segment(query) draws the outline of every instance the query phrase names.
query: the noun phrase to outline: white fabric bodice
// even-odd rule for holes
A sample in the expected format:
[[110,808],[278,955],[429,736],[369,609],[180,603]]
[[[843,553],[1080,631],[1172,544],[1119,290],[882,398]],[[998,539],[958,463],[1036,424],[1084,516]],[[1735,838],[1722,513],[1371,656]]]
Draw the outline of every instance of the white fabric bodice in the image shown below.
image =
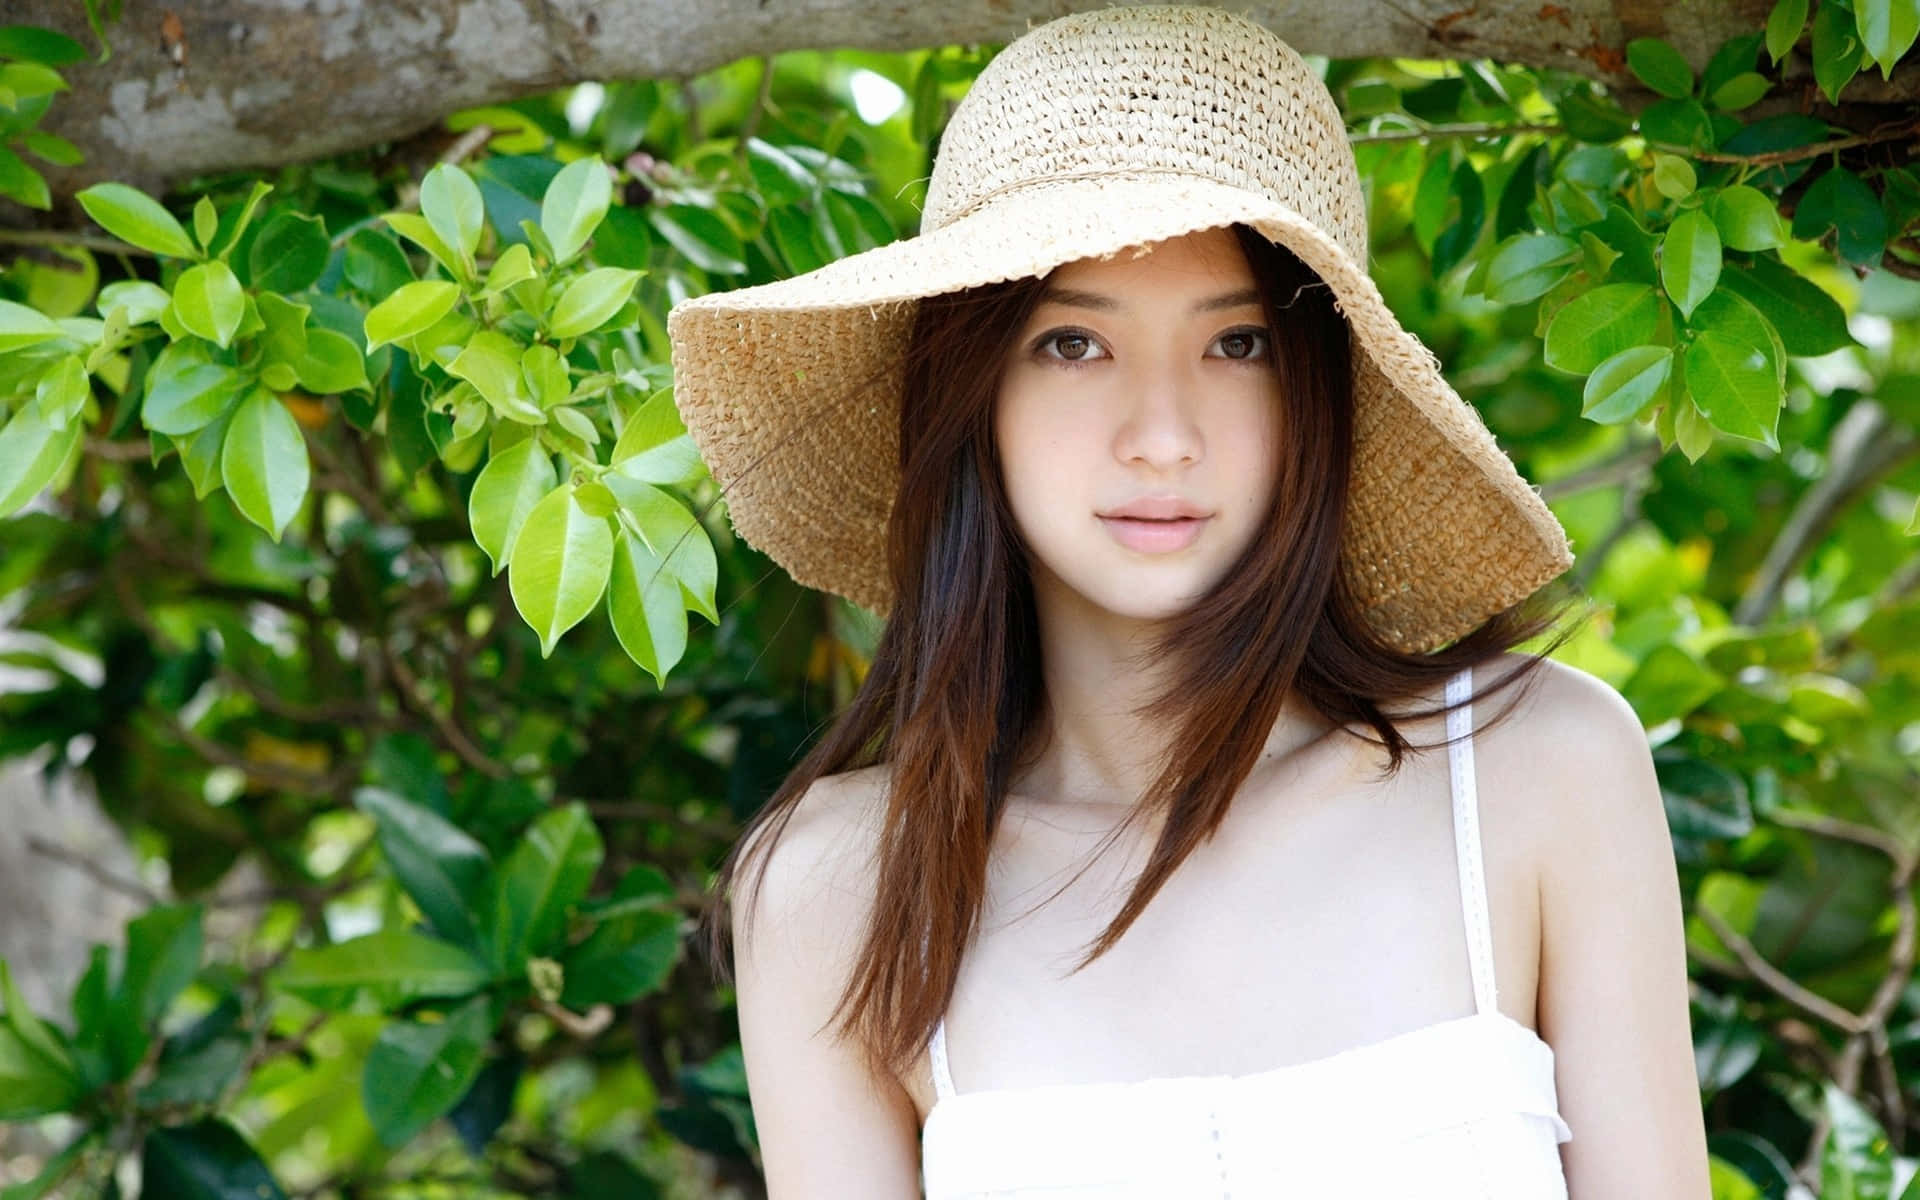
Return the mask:
[[[1059,1200],[1340,1196],[1345,1200],[1567,1200],[1558,1145],[1573,1136],[1558,1110],[1552,1049],[1537,1033],[1499,1011],[1472,753],[1470,708],[1448,714],[1450,771],[1455,847],[1475,997],[1475,1012],[1314,1060],[1252,1073],[956,1091],[947,1066],[944,1018],[930,1043],[936,1099],[922,1130],[922,1182],[927,1200],[977,1200],[984,1197]],[[1447,682],[1449,703],[1471,695],[1470,669]]]

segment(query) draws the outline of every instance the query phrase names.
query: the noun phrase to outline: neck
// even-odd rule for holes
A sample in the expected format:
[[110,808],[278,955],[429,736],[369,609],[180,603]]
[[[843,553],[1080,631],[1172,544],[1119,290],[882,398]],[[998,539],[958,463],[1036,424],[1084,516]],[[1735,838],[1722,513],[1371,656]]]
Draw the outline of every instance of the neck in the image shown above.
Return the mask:
[[[1012,791],[1035,804],[1080,806],[1109,814],[1116,822],[1134,808],[1155,781],[1179,732],[1178,722],[1141,715],[1175,681],[1176,664],[1153,660],[1152,649],[1161,628],[1154,623],[1119,617],[1072,596],[1036,596],[1036,615],[1042,654],[1042,676],[1047,702],[1040,750],[1018,774]],[[1290,691],[1263,748],[1263,758],[1279,758],[1319,741],[1333,725]]]

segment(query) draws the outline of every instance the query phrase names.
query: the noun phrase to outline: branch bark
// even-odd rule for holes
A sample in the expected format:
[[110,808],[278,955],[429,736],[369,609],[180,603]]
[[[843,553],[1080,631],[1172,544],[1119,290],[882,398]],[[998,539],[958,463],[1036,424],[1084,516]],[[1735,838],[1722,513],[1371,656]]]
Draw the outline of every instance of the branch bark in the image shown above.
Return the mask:
[[[658,78],[684,80],[727,62],[789,50],[841,47],[883,50],[1010,40],[1033,24],[1090,4],[1026,0],[958,0],[943,4],[889,5],[828,0],[638,0],[613,6],[582,0],[413,0],[405,5],[347,0],[294,6],[282,0],[174,0],[168,7],[135,3],[109,30],[110,58],[67,68],[73,90],[58,99],[45,126],[80,145],[88,159],[76,168],[49,168],[49,182],[61,197],[100,179],[117,179],[158,192],[195,174],[306,161],[406,138],[433,127],[446,113],[591,80]],[[1484,59],[1574,71],[1643,97],[1625,67],[1624,46],[1635,36],[1668,38],[1697,71],[1725,38],[1761,28],[1769,0],[1725,0],[1673,6],[1644,0],[1572,0],[1544,7],[1533,0],[1488,0],[1452,11],[1414,0],[1381,0],[1328,6],[1304,0],[1270,0],[1236,8],[1269,25],[1304,54]],[[1847,100],[1871,108],[1920,98],[1920,68],[1909,62],[1888,81],[1865,71],[1847,87]],[[70,0],[12,0],[8,22],[53,27],[93,46],[79,6]],[[1787,87],[1742,115],[1800,106],[1810,88]],[[1807,56],[1798,51],[1783,64],[1789,80],[1810,74]],[[1849,129],[1872,123],[1838,118]]]

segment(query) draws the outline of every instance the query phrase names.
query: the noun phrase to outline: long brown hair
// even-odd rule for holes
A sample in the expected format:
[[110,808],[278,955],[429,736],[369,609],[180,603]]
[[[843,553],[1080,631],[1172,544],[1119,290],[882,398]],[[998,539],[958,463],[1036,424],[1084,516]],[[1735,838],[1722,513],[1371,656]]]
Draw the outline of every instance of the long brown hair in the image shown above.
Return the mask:
[[[899,448],[900,483],[888,529],[893,606],[864,682],[843,714],[753,819],[722,864],[703,919],[708,959],[731,981],[726,905],[753,844],[751,887],[757,893],[769,851],[805,793],[822,776],[884,763],[888,785],[865,941],[833,1015],[876,1073],[899,1072],[917,1059],[946,1007],[985,899],[989,853],[1016,765],[1047,734],[1039,636],[1027,567],[1004,494],[992,431],[998,369],[1038,301],[1045,279],[1029,277],[922,300],[905,353]],[[1173,664],[1172,683],[1147,711],[1174,732],[1160,772],[1129,818],[1161,813],[1166,821],[1130,896],[1075,969],[1094,961],[1122,936],[1188,854],[1216,830],[1272,731],[1290,689],[1336,725],[1364,724],[1378,734],[1392,776],[1407,753],[1437,748],[1408,741],[1395,725],[1447,712],[1447,706],[1387,714],[1469,664],[1481,665],[1562,623],[1573,601],[1551,586],[1430,654],[1404,654],[1372,633],[1337,569],[1353,451],[1350,331],[1322,280],[1287,248],[1237,224],[1233,230],[1261,290],[1286,399],[1280,470],[1263,538],[1255,540],[1213,590],[1168,626],[1155,651]],[[1503,691],[1538,668],[1540,657],[1529,657],[1478,695]],[[1568,623],[1541,653],[1550,653],[1579,627]]]

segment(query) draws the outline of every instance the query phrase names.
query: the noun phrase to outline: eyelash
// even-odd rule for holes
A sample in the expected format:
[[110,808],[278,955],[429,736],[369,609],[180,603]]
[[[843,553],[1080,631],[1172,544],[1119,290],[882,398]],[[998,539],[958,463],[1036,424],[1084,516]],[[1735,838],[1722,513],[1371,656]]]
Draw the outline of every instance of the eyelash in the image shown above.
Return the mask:
[[[1082,338],[1097,343],[1098,339],[1086,331],[1073,328],[1062,328],[1049,331],[1036,340],[1033,346],[1035,354],[1050,364],[1071,369],[1081,369],[1101,360],[1075,360],[1044,353],[1056,340],[1066,337]],[[1262,352],[1242,358],[1229,358],[1225,361],[1237,363],[1263,363],[1270,356],[1272,337],[1270,330],[1257,326],[1244,326],[1225,331],[1217,339],[1248,334],[1253,334],[1262,340]]]

